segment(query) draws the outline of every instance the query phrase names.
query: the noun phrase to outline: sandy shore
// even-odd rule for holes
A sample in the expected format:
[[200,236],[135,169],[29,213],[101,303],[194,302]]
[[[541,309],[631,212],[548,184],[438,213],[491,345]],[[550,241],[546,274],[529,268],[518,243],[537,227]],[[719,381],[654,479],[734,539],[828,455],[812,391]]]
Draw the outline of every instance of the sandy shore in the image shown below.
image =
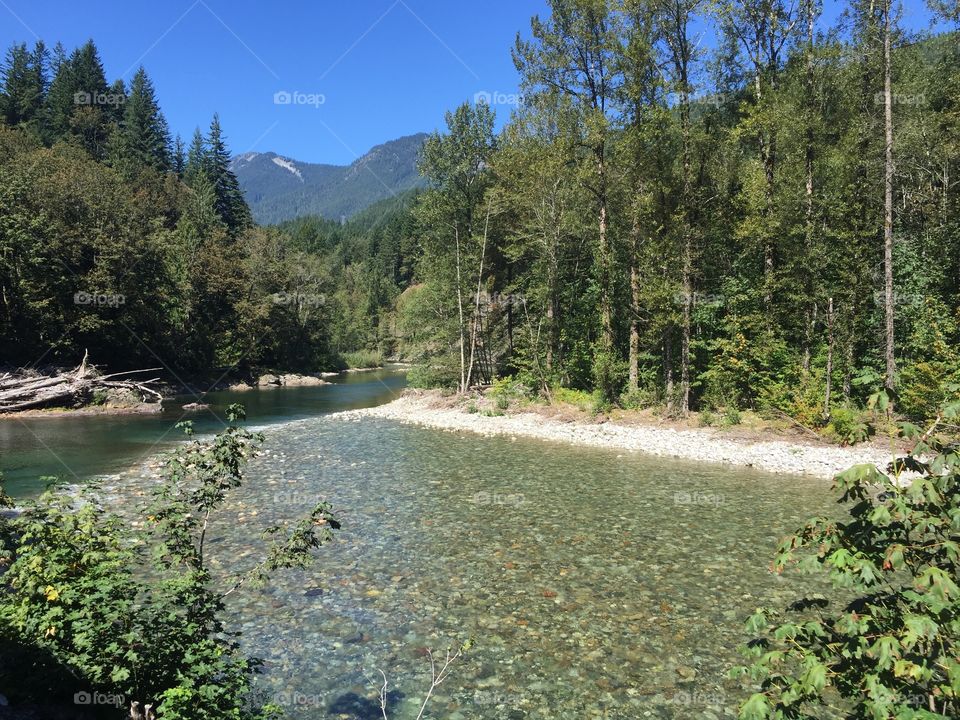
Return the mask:
[[456,432],[470,432],[488,436],[516,436],[644,453],[655,456],[750,467],[777,474],[804,475],[830,479],[855,464],[868,463],[884,469],[892,458],[892,453],[873,446],[845,448],[774,439],[754,441],[725,437],[723,431],[711,429],[681,429],[653,426],[621,425],[614,422],[594,423],[564,421],[529,412],[491,416],[468,412],[462,407],[449,405],[430,395],[408,395],[385,405],[335,414],[327,417],[345,420],[358,420],[374,417]]

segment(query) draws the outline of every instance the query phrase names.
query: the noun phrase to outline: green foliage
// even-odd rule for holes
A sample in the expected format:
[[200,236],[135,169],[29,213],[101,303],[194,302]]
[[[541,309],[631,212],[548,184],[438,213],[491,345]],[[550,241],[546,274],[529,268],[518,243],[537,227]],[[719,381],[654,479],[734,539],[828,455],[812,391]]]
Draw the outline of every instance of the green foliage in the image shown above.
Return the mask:
[[824,431],[829,438],[843,445],[853,445],[868,440],[876,431],[868,413],[849,407],[836,407],[831,410],[831,414]]
[[530,377],[516,376],[508,376],[494,380],[488,394],[494,399],[499,410],[505,410],[513,403],[522,403],[528,401],[534,394],[531,384],[534,380]]
[[449,389],[457,387],[459,380],[457,371],[452,364],[442,365],[414,364],[407,373],[407,381],[409,386],[415,388],[444,388]]
[[722,417],[722,425],[726,427],[734,426],[738,425],[742,422],[742,418],[740,412],[736,407],[731,405],[725,408]]
[[[0,595],[0,626],[12,644],[5,652],[30,659],[18,667],[23,676],[10,678],[14,701],[46,700],[82,691],[122,695],[127,703],[153,704],[162,720],[260,719],[277,717],[276,708],[257,704],[251,684],[259,662],[241,654],[237,634],[226,626],[223,598],[249,584],[263,583],[275,571],[308,565],[314,550],[331,539],[339,524],[328,504],[320,503],[304,519],[266,529],[264,557],[255,565],[223,578],[211,572],[206,543],[208,527],[231,493],[242,484],[244,467],[263,437],[233,424],[209,441],[194,441],[171,455],[149,507],[142,510],[147,530],[133,531],[128,521],[99,507],[95,488],[86,488],[77,496],[58,486],[27,505],[22,514],[8,522],[11,562],[4,579],[9,583]],[[44,690],[29,676],[40,667],[60,684]],[[232,424],[242,418],[242,407],[233,405],[227,414]]]
[[383,355],[379,351],[363,350],[349,352],[343,353],[342,358],[349,368],[368,368],[379,367],[383,365],[384,361]]
[[[835,486],[848,515],[844,521],[818,517],[779,544],[774,566],[779,573],[789,568],[827,576],[846,600],[836,604],[817,594],[797,601],[785,612],[759,608],[747,625],[749,631],[760,635],[743,649],[752,664],[735,670],[760,682],[759,690],[739,707],[742,720],[829,717],[856,719],[903,718],[934,720],[957,717],[960,712],[960,565],[960,456],[955,445],[936,434],[936,423],[926,434],[914,425],[904,424],[901,432],[916,443],[910,454],[893,462],[885,474],[870,465],[858,465],[836,477]],[[943,415],[952,422],[960,407],[954,403]],[[906,482],[899,477],[908,471],[918,474]]]

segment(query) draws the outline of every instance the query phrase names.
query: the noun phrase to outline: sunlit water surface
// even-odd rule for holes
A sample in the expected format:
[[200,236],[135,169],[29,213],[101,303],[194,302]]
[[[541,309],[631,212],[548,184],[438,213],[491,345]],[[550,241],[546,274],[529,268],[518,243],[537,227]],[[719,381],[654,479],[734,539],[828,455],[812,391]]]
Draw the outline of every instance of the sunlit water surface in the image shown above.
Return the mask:
[[[213,569],[223,576],[249,568],[265,549],[259,534],[265,526],[306,513],[320,498],[335,504],[344,528],[308,570],[281,572],[266,589],[245,589],[230,597],[229,609],[249,651],[266,661],[259,688],[294,718],[382,719],[378,695],[382,670],[388,678],[388,718],[413,719],[430,684],[429,650],[442,662],[445,651],[473,637],[473,646],[434,693],[425,717],[450,719],[727,718],[749,691],[725,674],[742,660],[735,648],[747,638],[742,623],[760,603],[782,607],[805,589],[795,578],[776,577],[767,570],[777,540],[812,515],[837,512],[826,482],[537,441],[447,433],[378,420],[351,421],[316,414],[387,402],[403,386],[402,374],[348,375],[342,384],[313,388],[211,394],[212,412],[196,416],[199,431],[216,431],[227,403],[244,401],[255,424],[267,426],[265,451],[249,468],[247,480],[212,530]],[[25,495],[37,492],[37,467],[73,480],[110,472],[101,491],[130,511],[145,495],[159,464],[141,458],[168,446],[181,413],[174,407],[162,416],[43,419],[0,423],[1,466]]]
[[758,604],[783,606],[801,592],[801,585],[768,572],[776,541],[814,513],[834,512],[826,483],[527,440],[452,434],[377,420],[314,419],[273,429],[264,456],[254,463],[242,500],[217,529],[215,548],[227,568],[248,566],[261,549],[255,528],[303,513],[322,497],[342,511],[343,530],[310,570],[284,573],[267,590],[247,592],[230,604],[251,651],[267,661],[263,689],[298,718],[382,718],[376,694],[384,671],[390,683],[390,718],[413,718],[430,681],[428,650],[440,655],[471,637],[475,644],[434,694],[428,718],[728,718],[746,690],[724,676],[741,658],[735,648],[746,639],[742,624]]

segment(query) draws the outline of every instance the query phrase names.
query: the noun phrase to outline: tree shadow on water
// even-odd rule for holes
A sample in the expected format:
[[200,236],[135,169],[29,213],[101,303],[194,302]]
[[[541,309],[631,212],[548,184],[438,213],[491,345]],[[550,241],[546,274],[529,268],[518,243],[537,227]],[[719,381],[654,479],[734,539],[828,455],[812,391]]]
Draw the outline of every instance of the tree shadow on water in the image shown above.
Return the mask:
[[[328,707],[328,714],[332,716],[341,715],[347,715],[353,720],[382,720],[383,716],[379,700],[372,700],[352,692],[340,696]],[[406,696],[401,692],[396,690],[387,692],[386,703],[388,714]]]

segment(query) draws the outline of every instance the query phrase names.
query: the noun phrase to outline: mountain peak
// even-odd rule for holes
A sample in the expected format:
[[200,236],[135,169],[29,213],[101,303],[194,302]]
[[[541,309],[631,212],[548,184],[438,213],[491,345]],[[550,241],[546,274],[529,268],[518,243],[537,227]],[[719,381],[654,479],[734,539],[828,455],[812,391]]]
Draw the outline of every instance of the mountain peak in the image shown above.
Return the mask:
[[261,224],[273,224],[305,215],[319,215],[336,220],[353,215],[380,200],[424,184],[416,168],[417,157],[427,134],[418,133],[387,141],[375,146],[347,166],[304,162],[271,152],[248,152],[232,157],[231,168],[236,175],[256,221]]

